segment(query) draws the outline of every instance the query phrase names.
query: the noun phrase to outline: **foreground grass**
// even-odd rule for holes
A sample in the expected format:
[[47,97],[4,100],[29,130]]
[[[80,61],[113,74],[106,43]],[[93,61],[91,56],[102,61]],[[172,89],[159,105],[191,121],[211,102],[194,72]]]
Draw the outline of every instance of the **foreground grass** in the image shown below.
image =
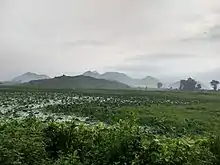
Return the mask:
[[[13,103],[17,109],[14,113],[18,110],[31,111],[31,104],[35,104],[48,103],[50,99],[59,102],[55,104],[43,106],[40,110],[46,113],[50,113],[58,115],[75,115],[89,118],[88,122],[79,125],[77,121],[67,122],[56,122],[53,118],[44,120],[34,117],[33,114],[23,119],[14,117],[11,119],[3,115],[11,116],[11,113],[3,113],[0,122],[0,164],[3,165],[72,165],[114,165],[118,164],[147,165],[216,165],[220,164],[220,140],[218,133],[220,126],[220,94],[211,92],[188,92],[134,91],[128,90],[124,91],[104,90],[54,90],[16,89],[5,89],[0,91],[0,100],[3,107],[9,106]],[[78,99],[74,99],[77,95]]]
[[92,164],[97,165],[121,164],[154,165],[163,165],[168,164],[172,165],[183,164],[219,164],[219,158],[220,150],[219,146],[220,142],[217,137],[201,136],[179,137],[173,138],[146,133],[143,128],[140,128],[134,121],[114,123],[116,124],[109,126],[101,124],[93,126],[77,125],[73,122],[65,123],[59,123],[47,121],[43,122],[36,119],[27,119],[22,121],[14,120],[1,123],[0,128],[0,164],[3,165],[15,164],[28,165],[38,165],[42,164],[49,165],[77,165],[79,164],[88,165]]

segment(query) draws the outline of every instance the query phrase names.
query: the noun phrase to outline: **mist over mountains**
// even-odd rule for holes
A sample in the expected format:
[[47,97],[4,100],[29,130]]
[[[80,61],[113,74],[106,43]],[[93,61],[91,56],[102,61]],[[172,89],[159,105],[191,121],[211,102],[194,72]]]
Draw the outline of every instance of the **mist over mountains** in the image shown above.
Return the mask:
[[[167,88],[178,89],[180,85],[180,81],[181,79],[185,79],[188,77],[183,77],[175,78],[171,76],[173,75],[169,75],[165,77],[160,77],[160,79],[156,78],[152,76],[148,76],[141,78],[134,78],[124,73],[120,72],[108,72],[102,73],[102,74],[96,71],[88,71],[80,75],[90,77],[100,80],[105,80],[117,82],[127,85],[131,87],[153,88],[157,88],[157,85],[159,82],[163,84],[163,88]],[[0,82],[0,85],[14,85],[24,83],[26,83],[37,80],[44,80],[51,79],[49,76],[45,75],[36,74],[36,73],[27,72],[14,78],[10,81]],[[194,78],[202,87],[202,89],[211,89],[210,81],[214,79],[215,80],[220,80],[220,69],[216,69],[208,72],[195,74],[191,77]],[[82,81],[84,80],[83,78]]]
[[46,75],[39,75],[35,73],[34,73],[29,72],[25,73],[12,79],[12,82],[22,83],[29,82],[33,80],[39,80],[46,79],[50,79],[50,77]]
[[131,78],[131,77],[123,73],[117,72],[108,72],[101,74],[100,74],[96,71],[88,71],[83,74],[85,76],[93,77],[99,79],[103,79],[117,81],[128,85],[134,87],[144,87],[153,88],[157,88],[157,84],[161,81],[160,80],[154,77],[148,76],[144,78],[140,79]]

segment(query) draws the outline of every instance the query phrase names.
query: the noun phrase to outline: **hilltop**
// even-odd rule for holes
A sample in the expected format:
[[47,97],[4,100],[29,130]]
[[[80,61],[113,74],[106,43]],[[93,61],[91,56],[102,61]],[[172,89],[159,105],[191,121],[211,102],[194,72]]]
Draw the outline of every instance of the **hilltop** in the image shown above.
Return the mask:
[[28,72],[26,73],[25,73],[12,79],[12,82],[23,83],[29,82],[33,80],[36,80],[49,79],[50,77],[46,75],[41,75],[34,73]]

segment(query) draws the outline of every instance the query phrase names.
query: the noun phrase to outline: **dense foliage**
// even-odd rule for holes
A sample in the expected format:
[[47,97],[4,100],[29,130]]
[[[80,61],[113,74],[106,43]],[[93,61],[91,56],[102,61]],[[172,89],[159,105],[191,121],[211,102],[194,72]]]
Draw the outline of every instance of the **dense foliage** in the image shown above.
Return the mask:
[[171,138],[164,136],[158,136],[146,133],[143,129],[139,127],[133,122],[120,122],[110,126],[100,124],[93,126],[77,125],[73,122],[65,123],[49,122],[42,122],[33,118],[20,121],[18,120],[12,120],[2,123],[0,129],[0,165],[17,164],[27,165],[30,164],[34,165],[43,164],[52,164],[56,165],[73,164],[81,164],[88,165],[93,164],[97,165],[110,164],[153,164],[157,165],[172,164],[218,164],[219,158],[219,140],[216,138],[196,136]]
[[214,93],[196,92],[192,93],[180,92],[155,92],[99,90],[95,91],[33,91],[29,90],[17,91],[13,89],[0,91],[0,165],[7,165],[91,165],[114,165],[118,164],[137,165],[216,165],[220,164],[220,139],[217,133],[220,127],[220,99],[218,93]]

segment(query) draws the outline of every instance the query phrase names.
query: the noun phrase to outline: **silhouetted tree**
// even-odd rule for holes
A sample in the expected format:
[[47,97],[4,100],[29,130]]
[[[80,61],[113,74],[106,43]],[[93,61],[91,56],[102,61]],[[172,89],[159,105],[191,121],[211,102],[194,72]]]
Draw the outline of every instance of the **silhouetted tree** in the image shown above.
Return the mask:
[[186,83],[186,80],[180,80],[180,85],[179,89],[182,90],[183,90]]
[[163,84],[160,82],[157,83],[157,87],[158,89],[162,88]]
[[187,90],[191,91],[196,90],[196,85],[197,83],[194,79],[190,78],[186,79],[188,80],[182,80],[180,81],[180,85],[179,89],[182,90]]
[[196,90],[201,90],[202,88],[201,84],[197,84],[196,88],[198,89]]
[[212,80],[210,83],[214,90],[215,91],[217,91],[218,86],[220,83],[220,82],[216,80]]

